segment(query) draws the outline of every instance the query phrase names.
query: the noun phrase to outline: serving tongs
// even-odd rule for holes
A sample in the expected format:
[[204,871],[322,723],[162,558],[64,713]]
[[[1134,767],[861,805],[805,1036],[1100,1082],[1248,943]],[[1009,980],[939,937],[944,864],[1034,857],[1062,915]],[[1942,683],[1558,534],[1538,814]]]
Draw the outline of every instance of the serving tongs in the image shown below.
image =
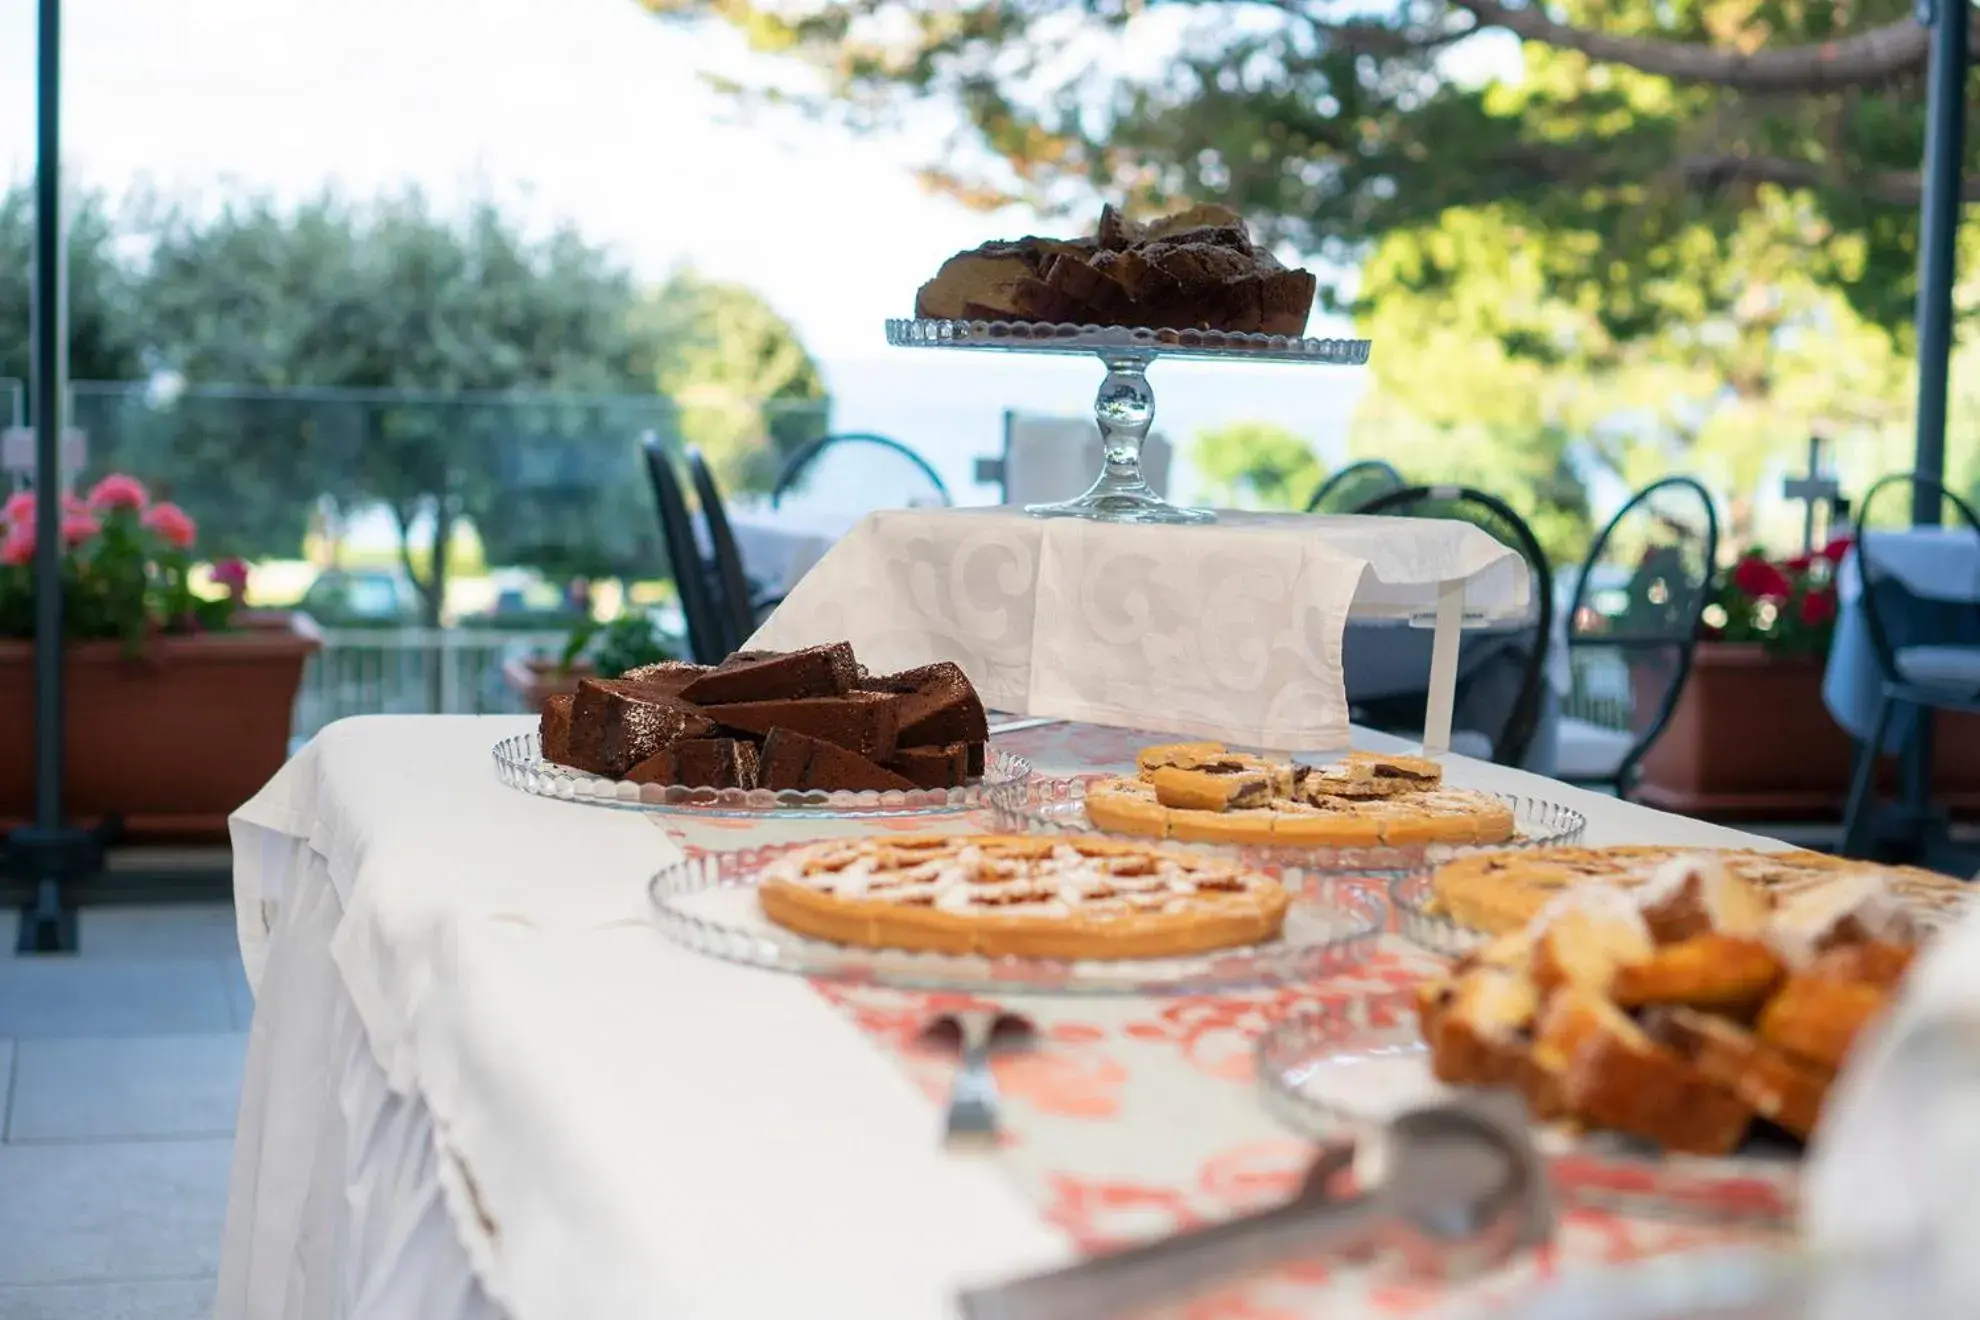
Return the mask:
[[[1294,1198],[1283,1204],[1031,1276],[962,1291],[957,1302],[964,1320],[1122,1320],[1297,1261],[1323,1256],[1392,1258],[1412,1275],[1448,1279],[1477,1274],[1552,1236],[1553,1211],[1544,1162],[1532,1145],[1526,1113],[1515,1095],[1491,1093],[1401,1113],[1378,1134],[1370,1151],[1332,1145],[1319,1153]],[[1328,1194],[1330,1180],[1370,1155],[1383,1171],[1372,1188],[1343,1199]]]

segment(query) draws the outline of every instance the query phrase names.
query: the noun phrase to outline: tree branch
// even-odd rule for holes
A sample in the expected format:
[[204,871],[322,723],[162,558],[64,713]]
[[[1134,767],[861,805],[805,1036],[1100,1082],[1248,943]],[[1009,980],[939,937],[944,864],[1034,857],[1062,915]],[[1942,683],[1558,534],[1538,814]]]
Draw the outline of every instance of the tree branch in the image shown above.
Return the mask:
[[[1778,157],[1724,154],[1679,157],[1677,167],[1689,183],[1703,187],[1721,186],[1729,182],[1771,183],[1790,188],[1828,187],[1846,189],[1892,205],[1915,206],[1922,200],[1923,178],[1919,171],[1883,171],[1842,175],[1807,162]],[[1962,200],[1980,202],[1980,180],[1970,176],[1963,180]]]
[[1494,0],[1452,0],[1485,26],[1501,27],[1520,37],[1680,81],[1711,84],[1755,93],[1822,92],[1881,81],[1920,66],[1930,45],[1930,30],[1907,18],[1831,41],[1747,52],[1727,50],[1697,43],[1611,35],[1551,20],[1536,0],[1515,8]]

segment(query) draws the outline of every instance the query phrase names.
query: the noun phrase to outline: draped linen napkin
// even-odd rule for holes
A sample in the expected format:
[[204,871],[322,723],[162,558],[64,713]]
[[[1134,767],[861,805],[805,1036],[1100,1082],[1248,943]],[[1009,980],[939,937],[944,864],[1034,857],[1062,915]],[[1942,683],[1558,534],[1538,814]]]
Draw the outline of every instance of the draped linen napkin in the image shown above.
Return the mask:
[[750,641],[751,649],[787,649],[844,639],[872,670],[895,670],[946,658],[960,665],[993,709],[1114,726],[1150,728],[1274,749],[1337,749],[1348,745],[1349,720],[1342,663],[1343,634],[1348,616],[1407,617],[1432,611],[1440,583],[1464,581],[1466,615],[1474,620],[1525,616],[1530,578],[1519,555],[1468,523],[1434,520],[1227,513],[1205,526],[1150,526],[1032,518],[1017,509],[1001,508],[880,511],[870,515],[812,569]]

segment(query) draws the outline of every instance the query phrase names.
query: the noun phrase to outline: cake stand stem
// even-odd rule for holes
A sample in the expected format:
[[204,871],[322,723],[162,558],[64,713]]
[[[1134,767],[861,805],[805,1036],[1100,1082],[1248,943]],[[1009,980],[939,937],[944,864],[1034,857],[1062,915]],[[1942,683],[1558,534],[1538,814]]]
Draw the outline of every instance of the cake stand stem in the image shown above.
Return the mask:
[[1145,351],[1112,347],[1098,352],[1108,371],[1096,397],[1094,412],[1102,443],[1104,466],[1090,489],[1076,499],[1059,503],[1027,505],[1026,512],[1038,517],[1073,517],[1104,521],[1156,523],[1190,523],[1214,521],[1211,510],[1173,506],[1148,486],[1141,468],[1141,453],[1155,414],[1155,397],[1145,372],[1155,355]]

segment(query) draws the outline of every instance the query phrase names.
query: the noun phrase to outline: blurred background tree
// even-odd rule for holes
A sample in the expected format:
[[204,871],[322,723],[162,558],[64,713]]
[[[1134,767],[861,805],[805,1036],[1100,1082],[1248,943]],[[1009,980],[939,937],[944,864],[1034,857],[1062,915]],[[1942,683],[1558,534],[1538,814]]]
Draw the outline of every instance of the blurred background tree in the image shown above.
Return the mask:
[[[1298,0],[1173,5],[816,0],[803,6],[642,0],[669,21],[732,24],[755,50],[784,55],[803,73],[731,91],[746,99],[836,114],[863,131],[946,113],[957,139],[924,172],[931,183],[986,209],[1018,201],[1085,223],[1103,197],[1145,213],[1192,199],[1235,204],[1263,237],[1318,259],[1325,306],[1350,312],[1379,343],[1363,426],[1388,451],[1392,430],[1487,470],[1543,471],[1585,491],[1599,470],[1628,483],[1677,463],[1743,493],[1803,454],[1811,427],[1878,446],[1907,419],[1927,34],[1907,0],[1788,4],[1751,0],[1578,0],[1512,5],[1489,0]],[[1750,503],[1735,515],[1735,538],[1759,535]],[[1968,135],[1969,172],[1980,159],[1980,134]],[[1481,483],[1509,497],[1520,492],[1505,478]]]
[[[131,470],[192,511],[213,554],[292,558],[320,522],[373,505],[389,510],[429,625],[441,620],[456,529],[472,522],[490,565],[530,566],[557,580],[629,575],[665,567],[637,446],[644,431],[701,441],[737,484],[766,486],[781,453],[823,430],[824,382],[793,329],[750,290],[681,274],[649,292],[615,256],[566,226],[540,235],[487,198],[458,215],[439,214],[417,192],[360,203],[328,192],[292,208],[256,195],[201,209],[147,198],[115,215],[96,196],[78,198],[70,222],[75,421],[91,435],[91,468]],[[0,198],[0,375],[25,378],[30,194],[23,185]],[[661,390],[687,401],[684,415]]]
[[742,285],[707,280],[689,268],[682,268],[643,302],[638,320],[659,349],[655,378],[659,390],[677,402],[681,439],[700,448],[726,489],[769,490],[784,458],[808,440],[826,434],[829,408],[822,375],[790,325],[756,292]]
[[1204,497],[1223,507],[1301,511],[1327,474],[1326,467],[1303,437],[1280,425],[1256,421],[1240,421],[1200,432],[1192,439],[1189,454],[1193,468],[1208,485]]

